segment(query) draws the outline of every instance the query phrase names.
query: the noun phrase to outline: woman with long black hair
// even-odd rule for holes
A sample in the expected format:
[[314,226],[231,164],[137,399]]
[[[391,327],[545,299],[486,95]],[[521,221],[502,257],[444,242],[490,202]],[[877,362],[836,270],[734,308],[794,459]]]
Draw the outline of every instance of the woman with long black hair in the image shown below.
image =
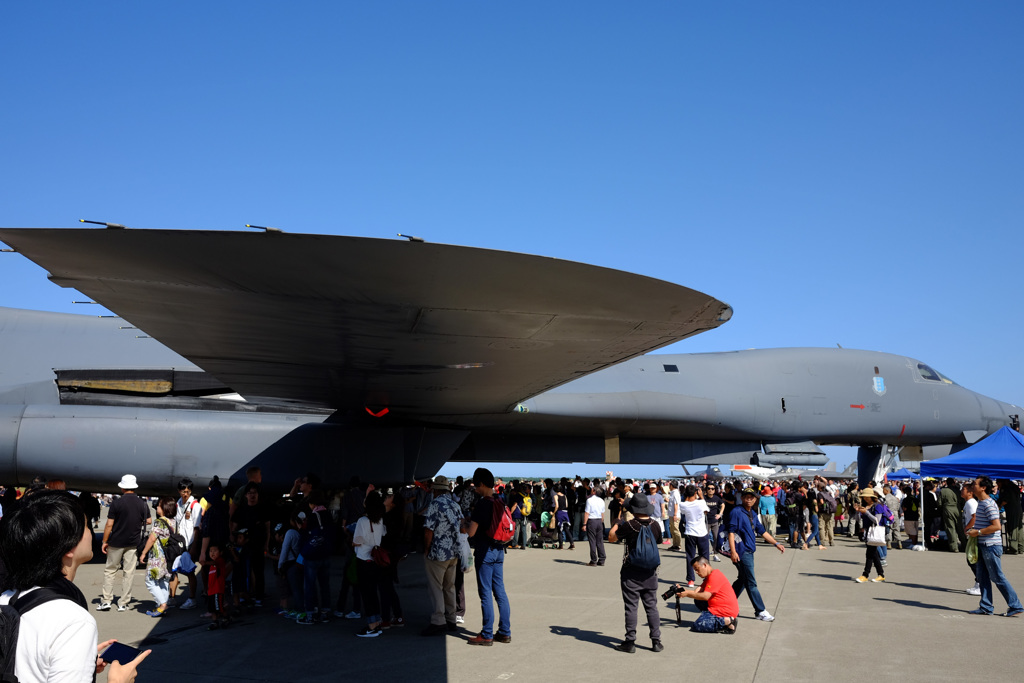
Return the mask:
[[357,559],[358,583],[362,599],[363,614],[366,619],[366,627],[355,635],[365,638],[381,636],[382,619],[379,595],[379,585],[382,575],[381,569],[375,561],[373,550],[379,547],[386,532],[383,518],[386,510],[383,500],[378,491],[372,491],[367,496],[365,502],[365,514],[357,521],[352,543]]

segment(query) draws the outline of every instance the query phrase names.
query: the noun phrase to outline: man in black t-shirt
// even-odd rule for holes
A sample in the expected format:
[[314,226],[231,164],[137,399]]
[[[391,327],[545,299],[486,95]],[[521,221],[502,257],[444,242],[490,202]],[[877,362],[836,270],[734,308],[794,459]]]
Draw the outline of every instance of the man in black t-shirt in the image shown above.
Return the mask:
[[122,495],[110,505],[101,548],[107,557],[103,584],[101,601],[97,608],[98,611],[110,610],[113,599],[113,584],[115,575],[119,569],[123,571],[122,594],[118,602],[117,611],[122,612],[127,610],[131,600],[132,583],[137,562],[137,552],[144,530],[152,521],[148,505],[133,492],[137,489],[137,482],[134,475],[126,474],[117,485],[122,491]]
[[270,510],[259,498],[260,492],[258,482],[249,482],[243,489],[243,503],[235,509],[231,519],[231,530],[248,529],[248,546],[254,578],[252,595],[256,606],[260,606],[265,593],[265,558],[270,538]]
[[[503,582],[504,546],[493,540],[493,520],[496,507],[505,505],[494,497],[494,479],[492,473],[485,468],[477,468],[474,474],[474,485],[481,498],[475,505],[471,513],[468,534],[473,548],[478,590],[482,609],[482,631],[467,642],[472,645],[491,646],[493,642],[507,643],[511,642],[510,625],[510,606]],[[497,603],[499,615],[497,633],[493,632],[494,613],[492,597]]]

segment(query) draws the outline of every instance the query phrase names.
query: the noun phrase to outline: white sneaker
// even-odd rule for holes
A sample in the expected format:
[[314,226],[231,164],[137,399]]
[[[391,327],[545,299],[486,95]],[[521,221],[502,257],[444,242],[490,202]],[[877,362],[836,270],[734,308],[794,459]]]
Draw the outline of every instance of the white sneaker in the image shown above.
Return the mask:
[[979,596],[981,595],[980,585],[976,584],[971,588],[970,588],[965,591],[968,595]]
[[713,554],[715,555],[712,555],[712,561],[716,562],[720,562],[721,561],[718,555],[717,554]]
[[107,611],[111,609],[111,602],[101,602],[96,608],[97,611]]
[[756,619],[767,622],[771,622],[775,620],[775,617],[766,610],[756,613]]
[[464,618],[461,616],[456,616],[456,623],[459,624],[464,624],[465,622]]

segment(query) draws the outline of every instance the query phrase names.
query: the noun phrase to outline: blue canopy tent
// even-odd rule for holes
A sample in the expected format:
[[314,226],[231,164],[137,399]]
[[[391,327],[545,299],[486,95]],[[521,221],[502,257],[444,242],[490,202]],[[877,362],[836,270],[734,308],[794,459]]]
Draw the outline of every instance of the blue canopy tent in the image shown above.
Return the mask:
[[905,467],[898,470],[887,474],[887,478],[891,481],[898,481],[908,479],[919,480],[920,476],[909,471]]
[[957,453],[934,460],[922,462],[920,469],[923,477],[946,477],[971,478],[981,475],[985,475],[991,478],[1024,479],[1024,436],[1008,427],[1004,426],[996,432],[979,442]]

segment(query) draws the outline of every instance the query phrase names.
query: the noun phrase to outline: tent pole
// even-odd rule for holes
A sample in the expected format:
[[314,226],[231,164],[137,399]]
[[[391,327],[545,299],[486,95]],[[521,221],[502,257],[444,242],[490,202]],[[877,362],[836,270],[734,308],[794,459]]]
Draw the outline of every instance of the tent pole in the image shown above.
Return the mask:
[[920,494],[919,525],[918,535],[922,551],[926,551],[927,547],[924,541],[926,537],[922,530],[925,525],[922,523],[925,521],[924,508],[924,478],[921,474],[919,481],[920,485],[919,488]]

